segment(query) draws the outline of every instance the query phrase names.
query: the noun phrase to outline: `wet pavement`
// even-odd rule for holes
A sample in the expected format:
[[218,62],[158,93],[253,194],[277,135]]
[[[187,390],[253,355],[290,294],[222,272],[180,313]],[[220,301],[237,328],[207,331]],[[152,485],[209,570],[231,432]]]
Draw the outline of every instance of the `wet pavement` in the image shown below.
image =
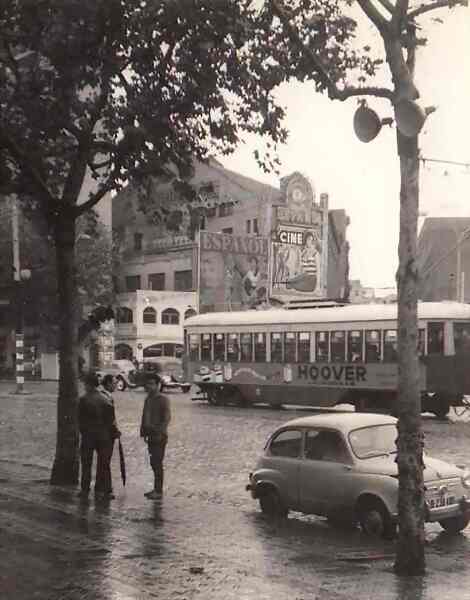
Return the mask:
[[[120,481],[117,452],[113,458],[113,475],[116,498],[110,505],[80,501],[75,488],[53,488],[47,483],[55,448],[55,383],[29,384],[30,395],[20,396],[11,395],[12,384],[0,383],[0,598],[8,600],[74,600],[204,599],[350,600],[355,598],[385,600],[470,600],[470,527],[462,534],[453,538],[442,533],[438,525],[427,525],[427,574],[424,578],[401,579],[392,574],[394,543],[368,540],[357,530],[335,530],[323,519],[291,513],[288,521],[275,523],[263,519],[257,504],[244,490],[247,477],[269,433],[280,423],[310,411],[217,407],[191,402],[190,395],[170,393],[173,415],[167,451],[165,493],[161,502],[148,501],[143,495],[152,479],[144,444],[137,434],[144,395],[142,391],[116,393],[116,409],[127,461],[128,481],[124,489]],[[452,462],[470,465],[470,412],[445,422],[423,417],[427,452]]]

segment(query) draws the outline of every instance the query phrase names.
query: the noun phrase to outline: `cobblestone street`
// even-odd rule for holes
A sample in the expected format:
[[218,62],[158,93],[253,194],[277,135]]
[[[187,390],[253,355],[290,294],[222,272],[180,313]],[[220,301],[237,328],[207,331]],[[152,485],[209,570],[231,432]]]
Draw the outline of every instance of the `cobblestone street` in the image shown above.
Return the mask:
[[[439,525],[426,525],[428,575],[423,579],[401,580],[392,573],[394,544],[368,541],[359,531],[338,531],[328,526],[325,520],[292,513],[286,523],[271,523],[262,517],[257,504],[245,490],[246,478],[272,429],[279,423],[312,411],[274,410],[263,408],[217,408],[191,401],[190,394],[170,393],[173,414],[167,451],[165,494],[161,502],[148,502],[144,497],[152,478],[144,444],[137,435],[144,395],[142,391],[116,393],[116,410],[126,455],[128,482],[124,489],[120,481],[117,452],[113,458],[113,474],[116,499],[109,505],[79,502],[76,489],[53,488],[47,484],[55,448],[55,384],[29,383],[26,388],[34,393],[22,396],[8,394],[14,384],[1,383],[0,388],[0,597],[9,600],[38,599],[59,600],[85,599],[124,600],[152,598],[177,599],[236,599],[343,600],[350,599],[423,600],[470,599],[470,531],[452,538],[442,534]],[[447,423],[423,417],[427,452],[452,462],[469,464],[470,426],[464,417],[451,417]]]

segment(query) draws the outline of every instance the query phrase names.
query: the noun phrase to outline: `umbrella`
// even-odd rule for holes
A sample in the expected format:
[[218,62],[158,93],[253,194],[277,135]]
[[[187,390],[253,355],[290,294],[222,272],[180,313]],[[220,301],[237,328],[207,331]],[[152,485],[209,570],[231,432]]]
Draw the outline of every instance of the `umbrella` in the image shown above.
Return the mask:
[[123,485],[124,487],[126,483],[126,469],[124,453],[121,441],[119,438],[118,445],[119,451],[120,467],[121,477]]

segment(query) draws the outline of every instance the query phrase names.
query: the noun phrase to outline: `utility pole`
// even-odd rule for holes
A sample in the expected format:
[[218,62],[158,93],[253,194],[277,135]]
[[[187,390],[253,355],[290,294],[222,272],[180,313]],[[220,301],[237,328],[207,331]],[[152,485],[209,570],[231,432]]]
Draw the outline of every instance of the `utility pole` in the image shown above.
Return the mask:
[[23,325],[24,321],[23,306],[24,301],[23,292],[23,281],[30,278],[30,270],[21,270],[20,257],[19,234],[19,220],[18,201],[15,195],[11,200],[12,205],[11,210],[12,233],[13,255],[14,295],[16,306],[15,331],[15,352],[16,395],[24,393],[24,329]]

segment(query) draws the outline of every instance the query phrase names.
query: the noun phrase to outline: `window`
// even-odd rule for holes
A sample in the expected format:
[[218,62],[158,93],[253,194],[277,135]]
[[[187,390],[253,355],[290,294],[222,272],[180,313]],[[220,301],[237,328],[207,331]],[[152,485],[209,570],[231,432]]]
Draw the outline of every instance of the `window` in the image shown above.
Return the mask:
[[162,291],[165,290],[165,273],[154,273],[148,275],[148,288],[151,290],[158,290]]
[[385,330],[384,333],[384,362],[397,362],[398,355],[397,350],[397,330]]
[[143,353],[143,357],[146,358],[156,358],[163,356],[164,349],[164,345],[162,344],[155,344],[148,347],[144,348]]
[[271,441],[270,448],[270,453],[275,456],[294,458],[300,457],[301,453],[302,439],[302,435],[301,431],[295,430],[283,430]]
[[175,291],[191,291],[193,288],[193,275],[192,270],[183,270],[181,271],[175,271],[174,276],[174,287]]
[[134,292],[140,289],[141,289],[141,280],[140,275],[133,275],[125,277],[126,289],[129,292]]
[[249,234],[251,233],[251,222],[252,221],[248,220],[246,222],[246,233]]
[[231,235],[232,233],[233,235],[233,228],[231,227],[227,227],[229,228],[224,228],[222,229],[222,233]]
[[331,362],[345,362],[345,345],[346,337],[344,331],[332,331],[331,334]]
[[365,332],[365,355],[366,362],[380,362],[381,358],[381,330],[369,330]]
[[213,334],[214,356],[214,360],[225,361],[225,334],[217,333],[219,334]]
[[305,451],[305,458],[312,460],[316,460],[345,463],[349,461],[349,456],[344,442],[339,433],[333,431],[319,430],[312,430],[307,432],[306,436]]
[[227,202],[225,203],[221,203],[219,206],[219,217],[230,216],[232,215],[234,210],[234,206],[233,202]]
[[266,333],[254,333],[254,358],[255,362],[266,362]]
[[433,322],[428,324],[428,354],[444,354],[444,322]]
[[283,363],[283,337],[282,333],[271,333],[271,362],[276,363]]
[[358,331],[348,331],[348,362],[362,362],[363,358],[362,353],[363,339],[363,335],[362,331],[356,330]]
[[310,332],[299,332],[297,340],[297,358],[298,362],[310,362]]
[[117,322],[123,324],[129,324],[133,323],[133,312],[130,308],[126,307],[119,307],[117,310]]
[[254,235],[259,233],[258,226],[258,222],[257,218],[254,218],[252,224],[253,222],[253,227],[252,227]]
[[146,324],[156,324],[157,318],[157,314],[156,310],[152,307],[146,307],[143,312],[143,323]]
[[169,309],[166,309],[162,312],[161,321],[162,324],[177,325],[179,324],[179,312],[175,309],[171,308],[167,308]]
[[230,333],[232,334],[228,334],[227,347],[227,361],[233,361],[237,362],[239,359],[239,345],[238,334],[234,333]]
[[454,322],[454,337],[455,353],[466,353],[470,351],[470,322]]
[[134,250],[137,251],[141,251],[142,249],[143,234],[141,233],[134,233]]
[[192,309],[189,309],[185,311],[184,316],[184,320],[185,320],[193,316],[197,315],[197,314],[196,310]]
[[199,360],[199,348],[200,344],[199,342],[200,340],[199,335],[195,334],[190,334],[189,337],[189,356],[190,360]]
[[211,335],[212,334],[209,333],[205,334],[201,334],[201,360],[208,361],[212,360],[211,347]]
[[246,362],[253,362],[253,348],[252,333],[242,333],[240,336],[240,345],[241,353],[240,360]]
[[285,362],[296,362],[296,334],[293,332],[288,332],[284,334],[285,336],[284,344],[285,346]]
[[418,332],[418,341],[417,348],[418,356],[424,356],[425,352],[425,329],[419,329]]
[[316,332],[316,362],[328,362],[329,354],[329,332]]

